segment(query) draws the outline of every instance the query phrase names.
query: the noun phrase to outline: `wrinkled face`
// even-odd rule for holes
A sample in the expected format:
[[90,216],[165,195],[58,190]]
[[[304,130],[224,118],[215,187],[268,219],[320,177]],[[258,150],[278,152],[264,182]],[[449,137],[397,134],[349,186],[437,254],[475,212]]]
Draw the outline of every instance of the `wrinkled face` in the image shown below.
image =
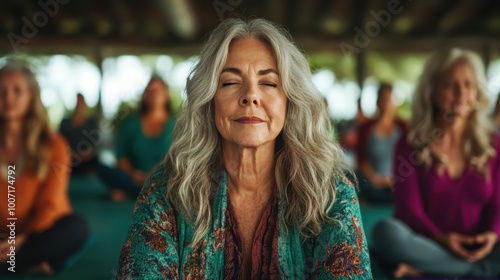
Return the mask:
[[473,69],[468,63],[462,62],[457,62],[450,67],[440,78],[436,86],[434,98],[435,104],[439,110],[440,115],[441,113],[446,118],[455,117],[466,118],[470,116],[474,109],[477,101],[478,91],[477,83]]
[[235,41],[230,45],[227,60],[221,73],[217,90],[214,97],[215,117],[215,124],[224,141],[246,147],[255,147],[274,142],[284,126],[287,100],[282,87],[273,51],[269,45],[259,40],[251,38]]
[[15,121],[22,120],[27,114],[30,108],[32,96],[27,78],[23,73],[16,71],[6,71],[0,75],[0,117],[8,121]]

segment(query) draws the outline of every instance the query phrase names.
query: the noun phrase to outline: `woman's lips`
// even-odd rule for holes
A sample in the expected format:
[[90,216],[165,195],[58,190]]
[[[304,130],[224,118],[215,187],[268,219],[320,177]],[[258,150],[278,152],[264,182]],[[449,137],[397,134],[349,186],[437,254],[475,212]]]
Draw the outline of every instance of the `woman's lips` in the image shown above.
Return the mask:
[[253,124],[265,122],[263,120],[257,117],[243,117],[235,120],[237,122],[245,124]]

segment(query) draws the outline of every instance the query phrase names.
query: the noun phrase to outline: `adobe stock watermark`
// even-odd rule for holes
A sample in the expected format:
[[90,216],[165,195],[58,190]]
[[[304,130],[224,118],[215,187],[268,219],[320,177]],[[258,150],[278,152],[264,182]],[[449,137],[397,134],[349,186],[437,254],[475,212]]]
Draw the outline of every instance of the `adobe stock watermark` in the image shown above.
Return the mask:
[[[344,55],[358,54],[371,43],[372,39],[378,36],[382,30],[382,29],[387,27],[390,23],[395,15],[401,13],[404,7],[399,0],[389,0],[387,3],[387,8],[376,12],[372,10],[369,14],[374,18],[366,23],[363,31],[359,26],[353,27],[356,34],[353,40],[353,45],[346,42],[341,42],[339,46],[342,51]],[[410,1],[412,0],[405,0]]]
[[41,9],[33,14],[31,20],[24,16],[21,20],[23,24],[20,31],[21,35],[11,32],[7,33],[7,37],[11,45],[15,52],[18,52],[19,45],[29,43],[29,39],[31,39],[38,34],[39,29],[47,25],[49,21],[49,17],[52,18],[58,13],[60,9],[60,5],[64,5],[70,2],[67,0],[39,0],[37,3]]
[[219,18],[219,19],[223,20],[224,18],[224,13],[228,12],[232,12],[236,6],[240,5],[243,1],[244,0],[215,0],[213,3],[214,8]]

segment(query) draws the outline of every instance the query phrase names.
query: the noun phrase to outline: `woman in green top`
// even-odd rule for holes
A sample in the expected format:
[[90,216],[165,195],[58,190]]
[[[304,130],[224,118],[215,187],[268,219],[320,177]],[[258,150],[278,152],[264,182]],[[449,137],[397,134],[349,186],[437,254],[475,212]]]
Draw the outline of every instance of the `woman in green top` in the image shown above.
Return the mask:
[[172,133],[175,121],[172,115],[168,87],[164,81],[158,76],[153,76],[150,80],[142,96],[139,107],[139,116],[131,116],[124,120],[119,128],[117,138],[116,145],[117,169],[113,169],[105,167],[100,167],[99,174],[100,178],[111,188],[111,198],[114,200],[121,200],[130,197],[135,198],[139,193],[146,179],[151,173],[152,169],[164,158],[172,142]]
[[258,19],[247,22],[236,19],[229,19],[221,24],[212,34],[202,50],[200,57],[187,82],[187,99],[176,124],[173,143],[163,164],[150,176],[137,200],[133,221],[119,261],[117,279],[371,279],[370,263],[355,188],[343,175],[342,150],[327,132],[330,124],[321,95],[313,83],[306,58],[290,40],[285,31],[264,20]]

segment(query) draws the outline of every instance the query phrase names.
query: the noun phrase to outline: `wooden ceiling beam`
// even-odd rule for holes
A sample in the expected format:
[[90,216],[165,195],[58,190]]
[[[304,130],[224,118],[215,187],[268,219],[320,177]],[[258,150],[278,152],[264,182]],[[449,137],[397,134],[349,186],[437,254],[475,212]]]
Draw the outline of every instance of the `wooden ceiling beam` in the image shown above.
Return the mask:
[[480,0],[472,1],[462,0],[454,10],[441,20],[438,26],[438,31],[445,34],[464,34],[469,33],[474,31],[471,24],[477,14],[486,4],[486,0]]
[[282,24],[285,22],[286,18],[286,12],[284,6],[285,8],[287,0],[276,0],[274,1],[267,1],[265,7],[263,14],[264,14],[264,18],[266,18],[274,22]]
[[356,11],[356,3],[352,1],[332,0],[320,0],[317,10],[315,20],[313,20],[314,24],[310,33],[320,36],[329,36],[349,33],[353,31],[350,24],[350,20]]
[[436,29],[440,24],[443,18],[445,18],[448,14],[452,13],[461,1],[459,0],[444,0],[440,1],[435,1],[441,5],[434,10],[429,11],[428,15],[426,19],[426,24],[423,25],[421,31],[418,33],[425,34],[429,34],[436,33]]

